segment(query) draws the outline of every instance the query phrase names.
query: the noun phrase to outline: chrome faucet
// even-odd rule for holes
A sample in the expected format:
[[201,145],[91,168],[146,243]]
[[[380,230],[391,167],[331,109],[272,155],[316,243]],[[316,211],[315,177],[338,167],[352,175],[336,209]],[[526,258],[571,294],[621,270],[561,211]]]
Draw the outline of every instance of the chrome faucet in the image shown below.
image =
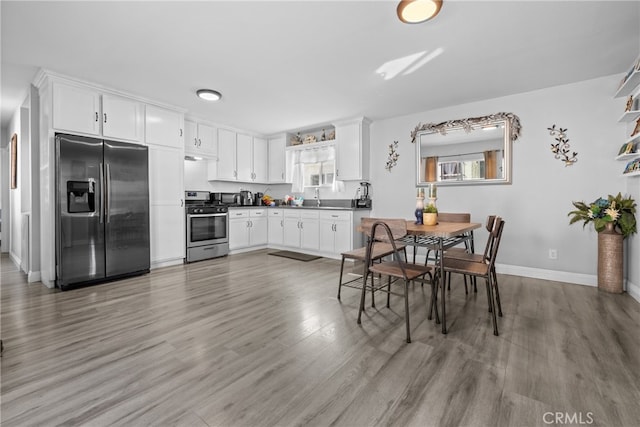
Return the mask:
[[315,187],[315,192],[314,197],[317,201],[317,206],[320,207],[321,203],[319,192],[319,187]]

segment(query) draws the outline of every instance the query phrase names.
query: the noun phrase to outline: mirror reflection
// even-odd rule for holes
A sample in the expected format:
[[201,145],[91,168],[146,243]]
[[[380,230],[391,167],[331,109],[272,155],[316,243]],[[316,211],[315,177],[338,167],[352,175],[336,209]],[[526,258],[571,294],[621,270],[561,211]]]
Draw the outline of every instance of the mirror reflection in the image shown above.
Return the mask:
[[[426,125],[416,128],[414,135],[417,152],[417,185],[422,186],[434,183],[441,185],[494,184],[511,183],[511,142],[519,136],[513,132],[510,118],[494,116],[446,122],[436,125]],[[517,131],[520,124],[516,121]]]

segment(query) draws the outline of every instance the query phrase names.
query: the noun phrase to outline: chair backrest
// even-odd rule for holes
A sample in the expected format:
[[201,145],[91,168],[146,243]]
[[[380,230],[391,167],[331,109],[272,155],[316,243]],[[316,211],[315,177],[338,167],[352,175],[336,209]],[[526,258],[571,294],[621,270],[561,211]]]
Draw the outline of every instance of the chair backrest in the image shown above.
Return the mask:
[[497,256],[499,246],[502,234],[505,221],[500,217],[496,217],[494,222],[494,226],[491,232],[489,237],[492,241],[491,246],[489,258],[488,260],[490,268],[494,267]]
[[489,233],[483,254],[483,259],[488,262],[490,257],[492,248],[494,243],[494,239],[492,235],[493,230],[496,225],[497,221],[496,220],[502,219],[497,216],[493,215],[489,215],[486,222],[485,227]]
[[438,212],[438,221],[444,222],[461,223],[467,223],[471,222],[471,213],[444,213]]
[[[407,280],[407,275],[397,248],[393,231],[389,224],[389,219],[383,219],[372,222],[371,231],[372,235],[376,236],[376,239],[370,239],[367,246],[366,259],[367,269],[372,265],[371,255],[373,251],[374,240],[382,240],[391,243],[393,250],[392,262],[397,263],[404,279]],[[406,232],[406,220],[403,220],[405,225],[405,234]]]
[[[364,230],[364,233],[369,237],[371,237],[373,224],[377,222],[383,222],[387,225],[391,232],[391,237],[395,240],[406,236],[407,232],[407,223],[405,219],[387,218],[361,218],[361,225]],[[373,240],[382,241],[388,241],[389,238],[383,229],[380,228]]]

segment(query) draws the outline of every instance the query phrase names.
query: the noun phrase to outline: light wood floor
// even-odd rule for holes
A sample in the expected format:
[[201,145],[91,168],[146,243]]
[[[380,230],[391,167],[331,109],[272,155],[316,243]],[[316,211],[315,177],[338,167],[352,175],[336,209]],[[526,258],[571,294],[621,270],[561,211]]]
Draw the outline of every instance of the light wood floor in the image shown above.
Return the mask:
[[1,426],[106,425],[263,426],[325,425],[348,426],[543,426],[559,412],[604,426],[637,426],[640,422],[640,305],[629,296],[603,294],[594,288],[509,276],[499,276],[504,315],[499,321],[500,337],[493,337],[484,288],[466,297],[460,282],[454,282],[448,300],[449,335],[444,336],[433,322],[426,319],[429,290],[418,285],[411,288],[412,344],[405,344],[402,297],[393,297],[391,309],[384,308],[384,295],[378,296],[378,309],[367,307],[361,327],[356,324],[359,291],[344,288],[342,302],[336,300],[338,261],[325,259],[303,262],[268,255],[263,251],[157,270],[141,277],[64,292],[49,290],[40,284],[28,284],[7,257],[1,258],[1,337],[6,347],[1,359]]

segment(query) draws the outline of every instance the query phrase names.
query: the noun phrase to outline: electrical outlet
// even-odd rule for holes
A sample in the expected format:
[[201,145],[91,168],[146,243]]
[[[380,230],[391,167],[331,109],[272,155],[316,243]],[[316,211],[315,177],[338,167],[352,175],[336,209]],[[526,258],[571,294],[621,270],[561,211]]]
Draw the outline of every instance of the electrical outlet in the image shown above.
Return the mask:
[[558,258],[558,254],[557,249],[549,249],[549,251],[548,255],[549,259],[550,259],[554,260]]

